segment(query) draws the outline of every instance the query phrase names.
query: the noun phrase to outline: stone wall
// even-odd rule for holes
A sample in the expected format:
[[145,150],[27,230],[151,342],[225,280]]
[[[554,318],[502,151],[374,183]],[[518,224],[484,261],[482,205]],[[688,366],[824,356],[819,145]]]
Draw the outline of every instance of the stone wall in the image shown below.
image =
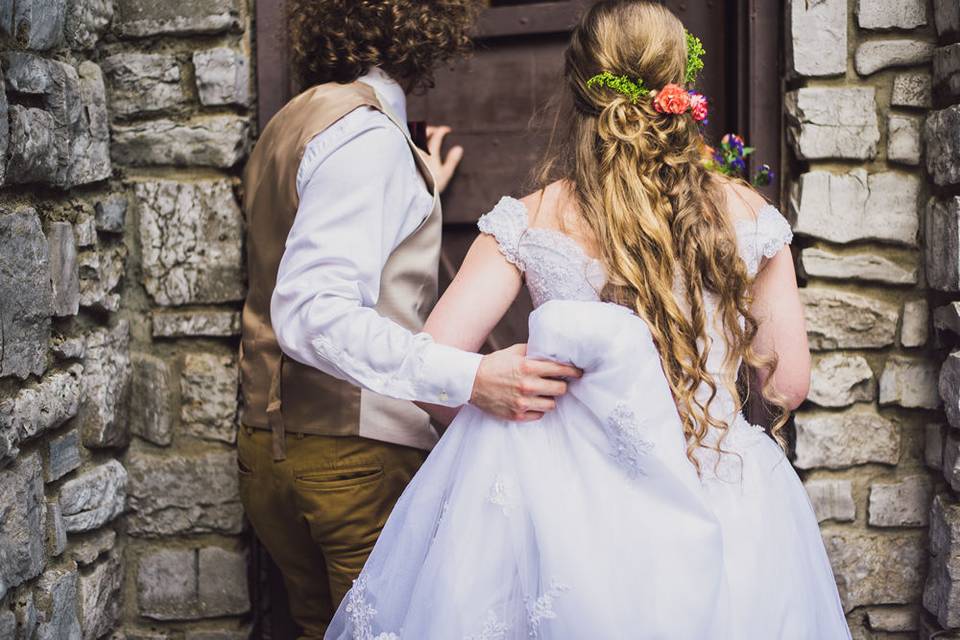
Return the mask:
[[960,317],[948,299],[960,291],[957,236],[960,207],[950,196],[960,176],[960,111],[943,109],[960,90],[949,88],[953,48],[943,46],[960,36],[958,0],[793,0],[787,11],[787,56],[786,131],[791,165],[788,206],[798,238],[796,243],[814,365],[810,398],[796,416],[796,460],[818,515],[854,638],[931,637],[935,632],[960,626],[960,593],[955,592],[950,531],[955,501],[947,484],[960,488],[960,474],[952,481],[960,440],[946,424],[941,396],[956,407],[958,386],[949,382],[950,358],[942,376],[939,370],[948,346],[957,342]]
[[[236,347],[244,282],[237,174],[254,134],[249,0],[5,0],[0,8],[0,495],[0,639],[235,640],[249,635],[248,556],[233,453],[237,405]],[[815,371],[809,400],[796,417],[796,462],[813,501],[856,638],[960,637],[960,351],[960,0],[793,0],[787,6],[787,211],[793,223]]]
[[237,408],[236,348],[244,280],[237,175],[253,134],[251,11],[247,0],[5,0],[0,3],[0,443],[0,639],[89,640],[109,635],[132,640],[231,640],[248,637],[251,605],[247,583],[247,559],[233,448]]

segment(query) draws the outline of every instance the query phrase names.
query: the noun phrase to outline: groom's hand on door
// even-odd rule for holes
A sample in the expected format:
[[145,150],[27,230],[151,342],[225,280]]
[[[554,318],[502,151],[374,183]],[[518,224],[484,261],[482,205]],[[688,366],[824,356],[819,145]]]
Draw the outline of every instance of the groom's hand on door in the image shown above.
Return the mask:
[[428,157],[428,162],[436,181],[436,189],[442,193],[447,187],[463,157],[464,150],[462,146],[455,146],[449,150],[445,158],[440,154],[445,136],[452,131],[449,126],[428,126],[426,130]]
[[516,421],[535,421],[556,407],[556,399],[567,392],[567,382],[563,379],[580,378],[583,371],[569,365],[526,358],[526,345],[519,344],[484,356],[477,371],[470,403],[488,413],[504,419]]

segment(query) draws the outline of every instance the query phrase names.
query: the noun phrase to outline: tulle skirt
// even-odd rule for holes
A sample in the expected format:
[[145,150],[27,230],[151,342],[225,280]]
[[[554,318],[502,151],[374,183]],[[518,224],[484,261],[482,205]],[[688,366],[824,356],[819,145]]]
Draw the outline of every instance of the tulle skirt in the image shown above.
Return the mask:
[[589,374],[573,385],[556,410],[533,424],[497,420],[469,406],[463,409],[401,497],[363,571],[336,614],[325,638],[372,640],[509,640],[527,638],[586,640],[645,639],[830,640],[850,637],[830,566],[806,491],[782,451],[765,433],[737,416],[724,442],[725,455],[703,452],[699,474],[688,459],[677,422],[647,419],[663,399],[664,388],[642,384],[629,404],[600,398],[614,383]]

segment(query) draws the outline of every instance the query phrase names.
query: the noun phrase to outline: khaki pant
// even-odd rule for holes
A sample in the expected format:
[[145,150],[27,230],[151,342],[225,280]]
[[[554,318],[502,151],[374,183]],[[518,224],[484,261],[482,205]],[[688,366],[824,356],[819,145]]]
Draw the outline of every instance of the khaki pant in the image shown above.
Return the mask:
[[426,451],[361,438],[287,434],[287,459],[277,462],[273,461],[270,431],[240,428],[238,447],[241,499],[256,533],[282,572],[288,592],[291,614],[302,629],[304,639],[321,639],[336,609],[362,568],[398,498],[425,458]]

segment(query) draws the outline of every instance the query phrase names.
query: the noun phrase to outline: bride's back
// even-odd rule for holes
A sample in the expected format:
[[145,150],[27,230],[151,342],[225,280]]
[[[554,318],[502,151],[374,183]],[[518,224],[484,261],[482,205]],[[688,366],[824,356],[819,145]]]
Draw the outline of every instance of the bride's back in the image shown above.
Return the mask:
[[[522,271],[535,306],[539,306],[551,300],[603,301],[607,277],[601,257],[603,252],[589,227],[577,209],[571,190],[563,183],[558,182],[521,199],[505,197],[479,221],[480,229],[496,237],[501,253]],[[739,255],[750,277],[756,276],[764,261],[789,242],[792,236],[789,226],[777,210],[752,189],[725,180],[723,209],[736,237]],[[722,420],[733,406],[734,398],[725,387],[732,383],[740,360],[727,364],[728,345],[718,311],[718,294],[704,290],[705,332],[707,339],[699,341],[700,350],[707,349],[706,370],[722,384],[710,414]],[[684,274],[680,265],[674,265],[675,278],[672,296],[689,320],[690,307],[685,294]],[[697,393],[701,398],[710,391],[704,387]],[[638,315],[645,316],[641,308]]]

